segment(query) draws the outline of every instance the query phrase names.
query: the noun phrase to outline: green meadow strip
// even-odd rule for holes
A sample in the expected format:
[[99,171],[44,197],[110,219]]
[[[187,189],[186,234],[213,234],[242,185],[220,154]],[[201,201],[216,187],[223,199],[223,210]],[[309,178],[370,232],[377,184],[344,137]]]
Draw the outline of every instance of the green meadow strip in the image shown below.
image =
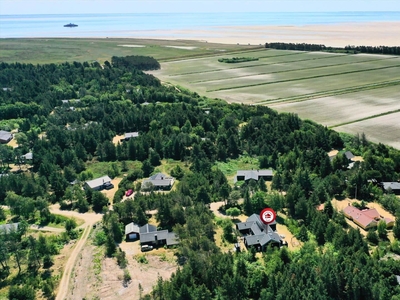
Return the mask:
[[[228,77],[224,78],[214,79],[200,80],[188,82],[191,83],[198,83],[209,82],[226,80],[233,79],[248,77],[260,75],[274,74],[281,73],[292,72],[297,71],[312,70],[331,67],[356,64],[363,63],[376,62],[391,59],[397,59],[397,57],[389,57],[391,58],[379,59],[369,60],[354,62],[345,63],[337,64],[333,64],[329,65],[312,67],[296,69],[289,70],[285,70],[269,72],[264,72],[258,73],[239,76]],[[248,67],[252,67],[254,66],[250,66]]]
[[370,71],[381,70],[400,67],[400,65],[393,65],[395,66],[390,66],[375,68],[361,70],[349,71],[345,72],[328,74],[324,75],[317,75],[306,77],[291,79],[268,82],[254,84],[250,84],[239,86],[230,87],[222,88],[211,90],[207,90],[207,92],[212,92],[228,90],[244,88],[258,86],[273,84],[278,83],[297,81],[311,79],[326,77],[336,76],[341,75],[351,74]]
[[[311,58],[299,60],[289,61],[282,61],[278,62],[268,63],[253,65],[240,66],[229,68],[214,69],[212,70],[200,71],[190,72],[175,74],[167,75],[170,77],[185,75],[198,74],[215,72],[227,70],[237,69],[248,68],[264,66],[279,64],[295,63],[300,62],[316,60],[323,59],[329,59],[334,57],[328,57],[324,56],[324,57]],[[269,56],[269,58],[273,58],[275,57],[282,56],[295,55],[293,54],[286,54],[288,55]],[[306,54],[304,53],[295,53],[298,54]],[[338,58],[343,56],[337,56],[334,58],[338,57]],[[352,55],[354,54],[350,54],[348,55]]]
[[157,60],[160,62],[165,62],[184,61],[198,58],[209,57],[213,57],[213,56],[217,57],[232,54],[243,54],[257,52],[263,51],[267,51],[270,49],[260,48],[262,47],[258,47],[256,48],[243,50],[245,49],[233,50],[224,51],[220,53],[218,53],[212,52],[208,53],[188,54],[188,55],[174,57],[158,58]]
[[333,128],[342,126],[350,124],[356,123],[367,120],[372,119],[383,116],[391,114],[400,112],[400,109],[395,110],[391,111],[390,111],[375,115],[374,115],[367,117],[351,121],[345,122],[335,125],[329,127],[329,128]]
[[332,96],[336,96],[346,94],[353,93],[382,88],[385,88],[393,86],[400,85],[400,80],[393,81],[388,81],[377,83],[359,86],[342,89],[338,89],[319,92],[307,94],[293,96],[291,97],[270,99],[266,100],[262,100],[252,105],[264,105],[266,104],[271,105],[284,103],[289,102],[301,102],[321,98]]

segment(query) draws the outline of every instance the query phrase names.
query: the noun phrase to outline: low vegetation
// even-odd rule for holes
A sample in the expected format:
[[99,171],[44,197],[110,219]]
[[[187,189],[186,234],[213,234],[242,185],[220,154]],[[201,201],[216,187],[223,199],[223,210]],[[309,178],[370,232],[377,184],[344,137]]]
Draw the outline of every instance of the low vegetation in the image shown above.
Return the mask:
[[258,61],[259,59],[260,58],[252,57],[234,57],[232,58],[222,58],[218,59],[219,62],[226,63],[239,63],[253,61]]

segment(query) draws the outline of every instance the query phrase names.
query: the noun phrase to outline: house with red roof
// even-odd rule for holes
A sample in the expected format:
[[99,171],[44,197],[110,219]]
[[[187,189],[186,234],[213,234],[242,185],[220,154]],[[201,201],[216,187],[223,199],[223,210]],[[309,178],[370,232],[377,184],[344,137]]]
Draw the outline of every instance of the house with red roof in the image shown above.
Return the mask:
[[365,209],[361,210],[356,207],[349,205],[342,210],[345,216],[363,229],[367,230],[378,225],[379,221],[384,220],[388,228],[394,226],[394,220],[387,218],[383,218],[375,208],[371,209]]

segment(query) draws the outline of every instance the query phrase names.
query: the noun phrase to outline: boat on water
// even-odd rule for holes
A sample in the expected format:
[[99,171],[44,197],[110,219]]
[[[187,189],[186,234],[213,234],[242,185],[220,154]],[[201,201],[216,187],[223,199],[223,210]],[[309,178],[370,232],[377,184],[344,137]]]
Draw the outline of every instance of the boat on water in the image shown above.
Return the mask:
[[78,27],[78,25],[71,23],[64,25],[64,27]]

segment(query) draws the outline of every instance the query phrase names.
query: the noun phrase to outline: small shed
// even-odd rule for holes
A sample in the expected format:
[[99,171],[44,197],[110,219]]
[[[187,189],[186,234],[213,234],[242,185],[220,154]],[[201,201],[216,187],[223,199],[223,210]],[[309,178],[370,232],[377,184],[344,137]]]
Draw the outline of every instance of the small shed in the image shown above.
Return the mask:
[[132,222],[132,223],[127,224],[125,227],[125,232],[126,240],[136,240],[140,238],[140,229],[138,225]]

